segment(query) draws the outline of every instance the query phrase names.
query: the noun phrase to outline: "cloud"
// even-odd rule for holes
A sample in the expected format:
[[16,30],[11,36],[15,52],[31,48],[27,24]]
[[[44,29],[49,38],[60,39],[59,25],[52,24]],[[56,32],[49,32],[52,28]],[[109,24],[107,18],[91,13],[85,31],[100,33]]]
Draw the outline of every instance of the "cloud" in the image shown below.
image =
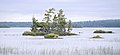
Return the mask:
[[72,20],[72,22],[87,21],[92,21],[99,20],[103,20],[116,19],[120,19],[120,18],[114,17],[115,18],[105,17],[93,16],[88,16],[82,15],[84,16],[80,15],[82,16],[78,15],[70,15],[65,17],[68,17],[66,18]]
[[[47,8],[52,8],[52,7],[56,9],[56,10],[63,9],[68,19],[70,19],[74,21],[89,20],[94,20],[109,19],[115,19],[119,18],[120,20],[120,2],[119,2],[120,0],[114,0],[116,1],[108,0],[104,0],[106,1],[100,0],[29,0],[31,1],[27,0],[9,0],[11,1],[7,0],[1,0],[0,3],[0,21],[31,21],[32,16],[35,14],[35,17],[39,20],[41,20],[43,17],[44,13]],[[39,15],[36,15],[37,14]]]
[[40,21],[42,21],[43,17],[43,15],[39,14],[25,14],[13,13],[9,14],[11,13],[8,14],[4,13],[5,14],[0,14],[1,15],[0,18],[0,22],[31,22],[32,20],[32,18],[33,16]]

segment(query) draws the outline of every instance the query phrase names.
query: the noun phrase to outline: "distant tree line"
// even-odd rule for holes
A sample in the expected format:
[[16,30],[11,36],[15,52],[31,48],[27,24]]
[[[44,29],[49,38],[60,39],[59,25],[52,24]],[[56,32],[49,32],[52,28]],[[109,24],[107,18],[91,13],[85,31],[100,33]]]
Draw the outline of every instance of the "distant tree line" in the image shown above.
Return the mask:
[[[120,19],[115,19],[117,20],[106,20],[92,21],[88,21],[76,22],[72,22],[72,28],[76,28],[87,27],[120,27]],[[32,26],[32,22],[0,22],[0,27],[31,27]]]
[[117,20],[104,20],[92,21],[88,21],[78,22],[74,22],[72,23],[72,27],[75,28],[88,27],[120,27],[120,19],[115,19]]

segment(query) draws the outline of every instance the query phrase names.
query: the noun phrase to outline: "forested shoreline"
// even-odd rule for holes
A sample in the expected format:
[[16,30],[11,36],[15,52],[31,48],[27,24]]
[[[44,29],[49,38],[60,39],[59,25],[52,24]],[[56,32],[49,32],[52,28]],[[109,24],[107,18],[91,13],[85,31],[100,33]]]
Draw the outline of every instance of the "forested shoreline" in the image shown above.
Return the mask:
[[[72,27],[75,28],[88,27],[120,27],[120,19],[115,19],[117,20],[105,20],[91,21],[84,21],[76,22],[72,22]],[[0,22],[0,27],[2,28],[7,27],[5,28],[14,27],[31,27],[32,26],[32,22]]]

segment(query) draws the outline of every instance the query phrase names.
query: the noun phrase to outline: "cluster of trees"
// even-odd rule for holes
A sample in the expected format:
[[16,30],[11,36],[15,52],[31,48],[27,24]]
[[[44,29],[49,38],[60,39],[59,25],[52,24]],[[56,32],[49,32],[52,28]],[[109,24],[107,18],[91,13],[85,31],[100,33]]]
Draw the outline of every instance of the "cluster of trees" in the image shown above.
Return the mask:
[[54,33],[61,34],[70,33],[72,30],[72,23],[70,19],[67,23],[66,19],[68,18],[66,18],[64,13],[62,9],[59,10],[57,14],[54,8],[52,8],[47,10],[46,9],[43,20],[45,22],[38,22],[38,20],[36,20],[33,16],[32,20],[32,24],[33,23],[31,31],[34,32],[41,31],[47,34],[50,33]]

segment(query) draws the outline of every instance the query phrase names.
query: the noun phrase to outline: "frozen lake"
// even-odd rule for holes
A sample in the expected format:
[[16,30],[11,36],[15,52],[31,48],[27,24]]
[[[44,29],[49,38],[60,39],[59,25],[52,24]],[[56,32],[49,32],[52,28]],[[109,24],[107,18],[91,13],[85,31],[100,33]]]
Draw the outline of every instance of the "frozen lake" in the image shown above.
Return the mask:
[[[73,31],[72,32],[76,33],[79,35],[71,36],[59,36],[64,39],[44,39],[44,37],[42,36],[22,36],[22,34],[24,31],[28,31],[31,29],[29,28],[0,28],[0,55],[9,55],[7,54],[12,55],[120,55],[120,28],[73,28]],[[115,33],[104,33],[98,34],[92,33],[96,30],[110,30],[114,32]],[[90,38],[97,35],[99,35],[103,37],[102,39],[96,39]]]

